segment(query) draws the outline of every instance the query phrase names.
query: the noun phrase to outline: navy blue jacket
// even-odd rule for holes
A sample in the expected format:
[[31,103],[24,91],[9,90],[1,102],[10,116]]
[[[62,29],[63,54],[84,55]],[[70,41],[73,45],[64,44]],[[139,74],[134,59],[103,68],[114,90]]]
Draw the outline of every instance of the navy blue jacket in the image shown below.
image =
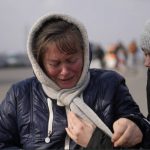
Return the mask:
[[[67,125],[66,112],[64,107],[57,105],[55,100],[52,100],[53,120],[52,132],[50,136],[50,143],[45,143],[45,139],[48,134],[48,126],[49,112],[47,101],[47,97],[44,92],[40,83],[35,76],[15,84],[11,87],[3,101],[0,106],[0,148],[4,148],[15,147],[27,149],[47,149],[45,148],[54,149],[63,149],[65,141],[66,133],[65,128]],[[112,126],[114,121],[121,117],[129,118],[135,122],[139,126],[143,133],[144,137],[141,146],[146,147],[150,147],[150,124],[140,112],[139,108],[132,98],[127,87],[126,87],[124,78],[118,74],[112,71],[100,70],[91,70],[91,76],[89,84],[83,93],[83,97],[86,104],[90,106],[109,128],[113,131]],[[76,149],[80,147],[72,141],[70,141],[70,149]]]

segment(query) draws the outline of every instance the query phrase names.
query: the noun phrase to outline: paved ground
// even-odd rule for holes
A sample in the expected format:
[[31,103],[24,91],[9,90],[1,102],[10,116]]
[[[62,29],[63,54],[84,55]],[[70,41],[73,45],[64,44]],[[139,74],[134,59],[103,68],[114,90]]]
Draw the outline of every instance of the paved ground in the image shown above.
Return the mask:
[[[125,76],[127,84],[132,95],[135,100],[140,106],[140,108],[144,115],[148,114],[147,113],[146,98],[146,93],[145,89],[146,85],[146,69],[143,67],[139,67],[138,71],[136,72],[129,70],[122,74]],[[25,77],[30,77],[33,73],[31,68],[15,68],[11,69],[0,69],[0,101],[2,101],[5,95],[7,90],[9,89],[11,84],[18,81],[27,78]]]
[[21,80],[31,76],[33,73],[32,74],[32,69],[30,68],[6,68],[4,69],[0,69],[0,101],[2,101],[7,91],[13,83],[14,83]]
[[137,72],[125,73],[124,75],[126,79],[126,82],[129,88],[130,92],[135,100],[138,104],[140,107],[140,108],[144,115],[147,115],[147,109],[146,94],[146,85],[147,77],[146,73],[147,75],[147,70],[144,68],[139,68],[141,69]]

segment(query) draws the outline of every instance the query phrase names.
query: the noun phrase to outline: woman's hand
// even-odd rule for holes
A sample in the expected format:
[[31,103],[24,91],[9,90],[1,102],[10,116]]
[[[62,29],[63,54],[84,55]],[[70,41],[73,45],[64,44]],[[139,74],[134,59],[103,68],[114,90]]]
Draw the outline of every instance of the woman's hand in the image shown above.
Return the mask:
[[92,124],[82,119],[77,116],[72,112],[70,112],[67,114],[68,124],[68,128],[66,128],[66,131],[70,138],[75,141],[75,142],[83,147],[86,147],[88,144],[93,133],[95,129],[95,126]]
[[125,147],[131,147],[141,142],[143,137],[143,135],[141,131],[137,125],[132,121],[128,119],[124,118],[121,118],[116,121],[115,121],[113,125],[114,133],[112,137],[112,142],[114,143],[114,147],[122,146]]

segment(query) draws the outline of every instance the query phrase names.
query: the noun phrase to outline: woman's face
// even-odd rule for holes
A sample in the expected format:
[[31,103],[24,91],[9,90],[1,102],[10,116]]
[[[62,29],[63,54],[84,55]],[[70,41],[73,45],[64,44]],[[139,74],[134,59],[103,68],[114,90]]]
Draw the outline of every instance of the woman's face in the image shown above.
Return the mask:
[[150,53],[144,53],[145,55],[144,63],[145,67],[150,68]]
[[66,89],[74,87],[80,78],[82,72],[83,66],[83,55],[81,51],[82,50],[78,50],[78,52],[74,54],[66,54],[59,51],[55,44],[56,43],[52,43],[50,44],[49,44],[43,59],[43,64],[45,68],[45,70],[48,76],[62,89]]

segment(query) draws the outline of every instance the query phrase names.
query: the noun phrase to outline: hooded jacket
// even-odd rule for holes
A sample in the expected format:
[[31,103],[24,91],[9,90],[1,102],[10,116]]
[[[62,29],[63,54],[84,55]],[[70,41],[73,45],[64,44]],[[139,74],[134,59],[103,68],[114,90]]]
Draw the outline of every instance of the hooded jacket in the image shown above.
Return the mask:
[[[141,33],[140,40],[140,46],[143,51],[145,54],[149,54],[150,52],[150,20],[148,20],[145,24],[143,32]],[[150,91],[149,93],[150,89],[150,70],[148,67],[147,74],[147,84],[146,88],[147,92],[146,90],[147,94],[147,101],[148,111],[148,115],[147,117],[149,121],[150,119]]]
[[[124,117],[132,120],[139,126],[143,133],[144,137],[141,146],[145,147],[149,147],[150,124],[140,112],[139,108],[132,98],[127,87],[126,86],[124,78],[118,74],[112,71],[89,69],[89,44],[86,31],[82,24],[70,17],[65,15],[50,15],[48,14],[37,21],[33,26],[29,35],[28,42],[28,54],[35,76],[15,84],[11,88],[8,92],[4,100],[0,106],[0,148],[17,147],[27,149],[76,149],[81,148],[67,136],[65,129],[67,127],[66,106],[75,112],[80,116],[96,124],[98,127],[102,125],[102,131],[104,129],[106,134],[110,135],[113,130],[112,123],[119,118]],[[82,74],[77,84],[74,88],[67,90],[62,90],[45,74],[40,66],[37,62],[34,55],[33,50],[34,37],[38,33],[39,29],[43,27],[46,22],[58,18],[75,24],[79,29],[82,34],[84,43],[84,65]],[[97,141],[101,143],[104,137]]]

